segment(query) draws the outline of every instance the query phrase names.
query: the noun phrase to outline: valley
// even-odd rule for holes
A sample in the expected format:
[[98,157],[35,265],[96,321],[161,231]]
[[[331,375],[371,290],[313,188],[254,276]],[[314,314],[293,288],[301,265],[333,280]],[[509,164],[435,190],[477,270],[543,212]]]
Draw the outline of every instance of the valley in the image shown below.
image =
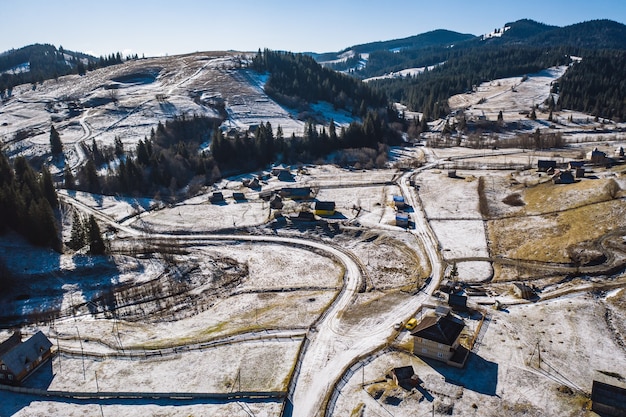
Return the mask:
[[[285,137],[303,134],[305,124],[296,111],[278,103],[264,92],[265,77],[247,68],[244,54],[216,52],[137,60],[77,75],[16,87],[0,109],[0,137],[7,156],[23,155],[48,164],[57,182],[63,242],[70,241],[72,212],[95,217],[107,241],[108,255],[95,256],[84,250],[58,252],[31,246],[12,231],[0,237],[0,251],[9,270],[17,271],[11,289],[3,292],[0,313],[2,341],[18,329],[26,336],[41,330],[52,343],[55,355],[24,383],[25,391],[0,389],[0,416],[61,415],[403,416],[415,415],[500,416],[596,416],[589,408],[592,383],[598,372],[624,372],[626,335],[626,169],[622,152],[626,145],[626,124],[565,110],[552,113],[538,106],[534,121],[525,114],[550,96],[551,84],[565,73],[566,67],[547,68],[538,74],[490,81],[449,99],[450,110],[461,110],[472,123],[495,122],[501,110],[504,123],[478,147],[469,136],[442,132],[458,113],[429,123],[430,130],[389,150],[385,167],[359,167],[327,163],[301,163],[230,176],[167,200],[157,195],[106,195],[62,188],[60,179],[65,168],[77,169],[85,163],[84,146],[113,147],[117,137],[129,151],[159,123],[180,115],[226,116],[220,129],[252,132],[260,123],[282,128]],[[409,319],[435,317],[454,303],[451,294],[463,297],[467,304],[451,315],[465,323],[458,339],[467,352],[462,368],[413,354],[417,337],[405,325]],[[561,135],[563,147],[534,149],[507,145],[519,136],[537,132]],[[311,112],[347,129],[354,117],[321,102]],[[584,172],[571,183],[557,183],[556,170],[565,171],[571,161],[585,162]],[[395,381],[391,369],[411,366],[419,381],[408,389]],[[66,158],[49,156],[49,125],[59,130]],[[318,202],[334,202],[333,213],[316,213]],[[558,168],[548,172],[539,170],[540,161],[553,161]],[[98,167],[100,175],[115,169],[116,160]],[[593,151],[605,154],[602,162],[592,161]],[[308,189],[305,199],[293,194],[295,189]],[[533,294],[517,294],[520,283]],[[285,180],[276,168],[291,174]],[[404,117],[421,116],[407,110]]]

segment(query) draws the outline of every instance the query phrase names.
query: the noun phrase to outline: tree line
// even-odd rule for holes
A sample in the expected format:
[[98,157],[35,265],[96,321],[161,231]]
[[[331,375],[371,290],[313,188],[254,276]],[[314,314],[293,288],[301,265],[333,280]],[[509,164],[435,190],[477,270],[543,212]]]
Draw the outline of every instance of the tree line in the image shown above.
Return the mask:
[[269,72],[269,78],[265,85],[265,91],[276,100],[293,108],[305,107],[309,104],[319,101],[325,101],[332,104],[336,109],[344,109],[362,117],[370,110],[383,108],[387,106],[388,101],[385,95],[380,91],[376,91],[357,79],[321,66],[310,56],[285,52],[279,52],[266,49],[257,53],[252,62],[252,68],[259,72]]
[[62,246],[59,234],[59,228],[54,211],[58,206],[58,199],[51,174],[47,168],[43,166],[40,173],[35,172],[23,156],[17,156],[12,166],[4,154],[0,152],[0,234],[10,229],[14,230],[24,236],[30,243],[40,246],[48,246],[60,251]]

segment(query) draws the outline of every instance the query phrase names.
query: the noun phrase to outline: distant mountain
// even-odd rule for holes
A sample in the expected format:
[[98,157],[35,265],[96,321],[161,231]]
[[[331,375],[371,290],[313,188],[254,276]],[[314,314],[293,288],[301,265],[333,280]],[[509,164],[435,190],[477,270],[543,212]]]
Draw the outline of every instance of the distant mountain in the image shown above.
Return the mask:
[[498,38],[489,39],[487,43],[502,44],[521,44],[548,47],[572,47],[584,49],[626,49],[626,25],[609,20],[594,20],[563,27],[551,26],[525,19],[506,24],[504,28],[509,28]]
[[[354,57],[358,60],[359,55],[367,55],[379,52],[385,52],[391,54],[402,52],[412,52],[436,48],[448,48],[456,44],[472,39],[477,37],[471,34],[465,34],[448,30],[439,29],[410,37],[385,41],[380,41],[363,44],[355,45],[337,52],[333,52],[322,54],[311,54],[315,60],[321,63],[333,63],[332,67],[339,70],[349,69],[354,62]],[[348,58],[353,58],[352,63]]]

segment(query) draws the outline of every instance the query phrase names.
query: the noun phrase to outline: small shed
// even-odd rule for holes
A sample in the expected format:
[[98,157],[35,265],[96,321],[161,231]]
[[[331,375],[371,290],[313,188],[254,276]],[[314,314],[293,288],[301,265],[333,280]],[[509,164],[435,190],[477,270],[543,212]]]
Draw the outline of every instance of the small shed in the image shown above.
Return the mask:
[[409,224],[409,215],[406,213],[398,212],[396,215],[395,220],[396,226],[407,228]]
[[447,172],[447,176],[450,178],[457,178],[457,171],[454,169],[449,169]]
[[527,285],[523,283],[514,283],[513,285],[513,289],[514,293],[517,297],[529,300],[535,297],[536,295],[533,289]]
[[323,216],[333,216],[335,213],[335,202],[329,201],[317,201],[314,205],[314,212],[316,215]]
[[393,368],[390,372],[393,382],[397,385],[408,391],[419,385],[420,381],[418,376],[411,365],[407,366]]
[[581,168],[576,168],[575,171],[575,178],[584,178],[585,174],[585,170],[582,166]]
[[405,201],[404,196],[398,195],[394,195],[393,198],[394,207],[397,209],[401,209],[405,208],[406,204]]
[[585,161],[571,161],[568,163],[568,167],[570,170],[574,170],[579,168],[583,168],[585,164]]
[[245,194],[241,192],[234,192],[233,195],[233,199],[235,199],[237,201],[245,201],[246,199]]
[[216,191],[217,192],[213,192],[209,198],[209,201],[212,203],[217,203],[224,202],[224,197],[222,192]]
[[588,156],[589,159],[592,164],[606,164],[608,161],[607,154],[604,152],[597,149],[599,148],[594,148],[594,150],[589,153]]
[[244,186],[252,189],[256,189],[260,188],[260,183],[258,178],[256,177],[255,177],[251,179],[244,179],[242,182]]
[[557,165],[557,164],[556,160],[538,160],[537,165],[538,166],[537,170],[540,172],[548,172],[551,168],[552,170],[556,169]]

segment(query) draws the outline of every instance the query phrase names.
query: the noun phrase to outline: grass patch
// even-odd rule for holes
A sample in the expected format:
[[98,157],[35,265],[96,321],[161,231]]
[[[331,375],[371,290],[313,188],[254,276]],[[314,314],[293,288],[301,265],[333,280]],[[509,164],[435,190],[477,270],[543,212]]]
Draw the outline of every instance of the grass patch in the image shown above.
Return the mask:
[[610,200],[560,212],[535,216],[523,216],[492,221],[488,221],[488,234],[492,243],[491,248],[494,255],[503,255],[507,257],[516,259],[567,263],[571,262],[567,249],[585,242],[593,242],[613,229],[626,226],[626,218],[622,200]]

